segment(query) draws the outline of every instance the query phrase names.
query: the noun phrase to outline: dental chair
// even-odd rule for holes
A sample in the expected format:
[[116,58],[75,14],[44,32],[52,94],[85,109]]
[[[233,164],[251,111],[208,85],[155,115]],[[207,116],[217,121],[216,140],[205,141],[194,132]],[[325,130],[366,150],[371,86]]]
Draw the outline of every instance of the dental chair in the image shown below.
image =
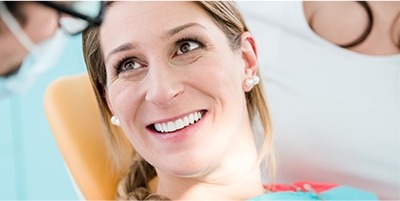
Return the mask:
[[102,128],[102,123],[94,92],[92,88],[87,74],[83,73],[75,76],[66,76],[59,78],[51,83],[46,90],[44,101],[45,112],[51,129],[74,184],[76,184],[78,196],[87,200],[112,200],[116,191],[117,185],[122,175],[117,175],[111,168],[106,150],[106,146]]

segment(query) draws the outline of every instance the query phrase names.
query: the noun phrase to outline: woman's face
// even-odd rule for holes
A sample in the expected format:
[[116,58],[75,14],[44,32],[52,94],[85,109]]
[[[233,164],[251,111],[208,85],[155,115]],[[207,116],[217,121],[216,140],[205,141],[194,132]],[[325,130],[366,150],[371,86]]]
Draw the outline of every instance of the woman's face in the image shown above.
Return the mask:
[[114,115],[121,121],[122,128],[137,151],[158,170],[175,175],[187,176],[204,172],[218,167],[219,161],[229,153],[239,149],[242,143],[253,140],[244,95],[244,79],[254,72],[245,68],[247,62],[242,49],[232,50],[224,34],[201,7],[192,2],[116,2],[108,8],[104,23],[100,28],[102,52],[104,56],[107,74],[106,94],[109,106]]

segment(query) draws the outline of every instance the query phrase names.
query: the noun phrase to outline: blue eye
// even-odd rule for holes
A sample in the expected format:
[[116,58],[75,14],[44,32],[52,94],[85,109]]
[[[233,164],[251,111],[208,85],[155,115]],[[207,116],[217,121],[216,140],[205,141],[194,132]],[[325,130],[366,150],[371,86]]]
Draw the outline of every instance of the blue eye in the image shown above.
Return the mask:
[[193,41],[184,41],[180,43],[178,47],[177,53],[175,54],[180,55],[181,55],[196,49],[202,46],[201,45],[199,42]]

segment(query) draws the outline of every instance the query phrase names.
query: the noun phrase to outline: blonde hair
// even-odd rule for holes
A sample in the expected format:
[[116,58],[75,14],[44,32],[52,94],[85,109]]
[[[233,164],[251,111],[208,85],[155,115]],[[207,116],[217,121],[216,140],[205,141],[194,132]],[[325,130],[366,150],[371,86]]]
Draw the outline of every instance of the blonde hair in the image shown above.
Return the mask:
[[[95,90],[96,97],[100,108],[104,124],[104,128],[110,149],[110,153],[116,168],[124,173],[127,172],[125,178],[121,180],[116,197],[118,199],[124,200],[129,199],[143,200],[150,199],[168,199],[158,195],[150,194],[149,181],[155,177],[156,173],[154,167],[141,158],[139,154],[134,152],[133,148],[126,138],[121,129],[115,127],[110,124],[111,112],[107,105],[105,96],[106,78],[106,73],[103,54],[100,46],[99,27],[92,27],[83,33],[83,50],[86,64],[90,79]],[[211,18],[220,29],[225,33],[232,50],[238,50],[241,45],[241,34],[249,30],[234,2],[222,1],[215,1],[207,2],[199,1],[194,3],[198,4]],[[265,164],[261,161],[267,162],[270,175],[273,175],[275,171],[275,166],[272,142],[272,136],[269,112],[263,90],[262,82],[254,87],[251,91],[246,93],[247,106],[249,113],[249,117],[253,125],[257,116],[260,121],[263,128],[262,144],[259,151],[260,164]],[[128,164],[131,164],[129,169]]]

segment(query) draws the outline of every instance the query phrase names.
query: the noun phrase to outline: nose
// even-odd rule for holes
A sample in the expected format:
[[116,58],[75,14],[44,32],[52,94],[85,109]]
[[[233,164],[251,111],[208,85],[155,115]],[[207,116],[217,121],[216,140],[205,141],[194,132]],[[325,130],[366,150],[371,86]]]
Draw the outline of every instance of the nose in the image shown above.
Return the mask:
[[169,104],[181,94],[182,94],[184,90],[184,86],[182,82],[181,76],[178,69],[176,69],[171,65],[166,64],[166,62],[158,62],[157,64],[153,65],[153,69],[151,66],[147,75],[146,81],[147,89],[145,97],[145,100],[153,103],[157,105],[164,106]]

